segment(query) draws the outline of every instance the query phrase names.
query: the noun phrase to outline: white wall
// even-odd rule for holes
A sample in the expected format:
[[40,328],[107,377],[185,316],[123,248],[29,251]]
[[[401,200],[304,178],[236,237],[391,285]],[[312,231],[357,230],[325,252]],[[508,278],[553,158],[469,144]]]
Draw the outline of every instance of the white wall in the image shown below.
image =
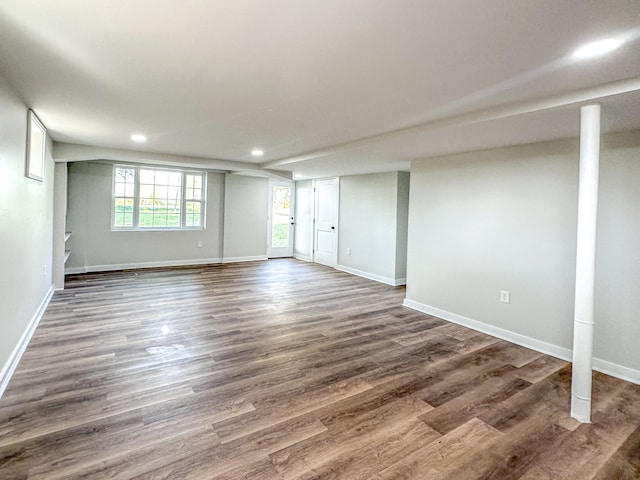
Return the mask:
[[[66,229],[73,234],[67,245],[72,253],[66,265],[68,272],[78,272],[162,265],[170,265],[219,262],[222,256],[222,209],[224,194],[224,174],[208,173],[207,182],[206,230],[165,231],[111,231],[112,165],[92,162],[76,162],[69,164],[67,219]],[[204,242],[200,249],[197,245],[198,241]]]
[[[415,308],[451,316],[452,320],[478,322],[477,326],[505,333],[513,339],[566,357],[572,346],[578,170],[578,141],[558,141],[415,161],[412,165],[409,222],[407,287],[407,304]],[[604,138],[602,149],[596,303],[595,367],[640,381],[640,352],[637,345],[640,329],[637,313],[640,308],[640,258],[637,247],[640,243],[640,131]],[[511,304],[499,303],[499,290],[511,290]]]
[[295,182],[296,199],[295,204],[295,215],[294,256],[305,261],[312,261],[313,219],[313,180],[305,180]]
[[0,394],[18,357],[22,339],[32,322],[39,319],[39,307],[47,302],[53,292],[52,279],[52,259],[53,189],[54,169],[51,157],[51,142],[48,141],[45,162],[45,177],[43,183],[25,177],[26,136],[27,132],[27,108],[0,77],[0,269]]
[[[404,265],[398,265],[406,258],[406,232],[399,232],[398,228],[406,228],[406,213],[408,201],[408,174],[404,172],[389,172],[373,174],[340,177],[340,194],[338,252],[338,268],[391,284],[404,284]],[[349,248],[351,253],[347,254]]]
[[640,131],[609,136],[603,139],[601,160],[596,270],[595,327],[594,350],[595,356],[618,365],[623,365],[636,370],[640,370],[640,166]]
[[265,178],[236,175],[226,175],[226,190],[224,206],[224,246],[223,250],[224,262],[267,259],[268,204],[269,180]]

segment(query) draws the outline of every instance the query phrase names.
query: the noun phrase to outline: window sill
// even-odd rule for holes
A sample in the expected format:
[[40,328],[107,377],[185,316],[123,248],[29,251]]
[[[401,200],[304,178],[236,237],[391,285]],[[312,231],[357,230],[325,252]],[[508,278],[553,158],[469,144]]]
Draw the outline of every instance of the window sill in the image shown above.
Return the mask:
[[191,227],[175,228],[123,228],[111,227],[111,232],[183,232],[202,231],[206,229],[203,227],[197,227],[189,228]]

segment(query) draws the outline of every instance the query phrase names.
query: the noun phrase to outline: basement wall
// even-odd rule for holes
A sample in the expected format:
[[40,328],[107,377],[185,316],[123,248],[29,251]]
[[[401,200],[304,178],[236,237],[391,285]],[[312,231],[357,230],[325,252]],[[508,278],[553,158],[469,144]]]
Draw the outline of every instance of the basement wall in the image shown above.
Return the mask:
[[[579,149],[577,140],[565,140],[419,160],[412,163],[409,211],[407,288],[406,305],[566,359],[571,359],[575,272]],[[602,145],[596,276],[596,317],[594,351],[596,369],[640,383],[640,319],[640,248],[640,130],[603,137]],[[511,292],[511,304],[500,303],[500,290]]]
[[405,172],[388,172],[372,174],[345,176],[340,178],[340,194],[338,244],[338,269],[393,285],[401,285],[405,283],[406,270],[407,220],[409,193],[409,174]]
[[86,161],[69,163],[67,218],[66,230],[73,232],[67,246],[72,252],[66,266],[67,273],[76,273],[169,265],[185,265],[266,259],[267,211],[268,179],[212,172],[207,173],[206,229],[202,230],[154,231],[111,231],[112,164]]
[[44,182],[25,177],[28,109],[1,77],[0,78],[0,298],[0,396],[4,390],[13,371],[54,290],[52,275],[53,201],[54,166],[51,155],[51,140],[46,143]]

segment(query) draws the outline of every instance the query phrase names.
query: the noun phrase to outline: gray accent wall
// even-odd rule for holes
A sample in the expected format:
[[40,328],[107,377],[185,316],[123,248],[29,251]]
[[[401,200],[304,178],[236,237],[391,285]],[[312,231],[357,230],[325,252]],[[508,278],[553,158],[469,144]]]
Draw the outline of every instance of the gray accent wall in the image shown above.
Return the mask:
[[[212,172],[207,173],[207,199],[205,225],[205,230],[157,231],[111,231],[112,164],[86,161],[70,163],[68,173],[68,197],[66,230],[73,232],[67,246],[72,252],[66,266],[68,272],[78,272],[165,265],[216,263],[230,257],[235,260],[266,258],[267,202],[268,179]],[[197,247],[200,240],[203,247]]]
[[[408,240],[407,303],[424,311],[440,311],[459,319],[475,322],[527,344],[550,346],[547,350],[566,357],[572,348],[576,242],[579,149],[577,140],[566,140],[419,160],[412,163]],[[601,158],[600,204],[598,223],[595,342],[594,347],[595,365],[606,371],[640,381],[640,319],[640,172],[640,131],[603,136]],[[499,302],[500,290],[511,291],[511,304]]]
[[259,258],[267,258],[268,203],[269,191],[269,180],[265,178],[236,175],[226,175],[226,190],[224,209],[224,244],[223,253],[225,261],[242,259]]
[[[640,371],[640,130],[628,133],[608,136],[603,139],[601,160],[596,269],[595,332],[594,355],[604,360]],[[640,376],[635,381],[640,384]]]
[[410,176],[409,172],[397,172],[397,206],[396,229],[396,246],[395,279],[406,279],[407,259],[408,225],[408,217],[410,190]]
[[42,182],[25,177],[25,168],[27,133],[27,108],[0,76],[0,217],[1,221],[0,234],[0,372],[0,382],[7,380],[11,362],[17,359],[17,351],[33,320],[38,316],[40,308],[53,291],[52,276],[53,201],[54,166],[51,155],[51,141],[47,143],[45,158],[45,176]]
[[340,177],[340,195],[338,245],[338,268],[394,285],[403,284],[405,280],[406,258],[406,235],[409,192],[409,175],[406,171],[381,173]]

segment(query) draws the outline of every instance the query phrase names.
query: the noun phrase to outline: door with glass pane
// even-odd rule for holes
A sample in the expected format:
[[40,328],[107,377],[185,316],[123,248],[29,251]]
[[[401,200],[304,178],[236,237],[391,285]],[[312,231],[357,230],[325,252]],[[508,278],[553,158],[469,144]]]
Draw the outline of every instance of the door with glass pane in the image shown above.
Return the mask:
[[268,257],[272,258],[293,256],[294,213],[294,184],[291,182],[277,182],[271,181],[270,184],[268,238]]

